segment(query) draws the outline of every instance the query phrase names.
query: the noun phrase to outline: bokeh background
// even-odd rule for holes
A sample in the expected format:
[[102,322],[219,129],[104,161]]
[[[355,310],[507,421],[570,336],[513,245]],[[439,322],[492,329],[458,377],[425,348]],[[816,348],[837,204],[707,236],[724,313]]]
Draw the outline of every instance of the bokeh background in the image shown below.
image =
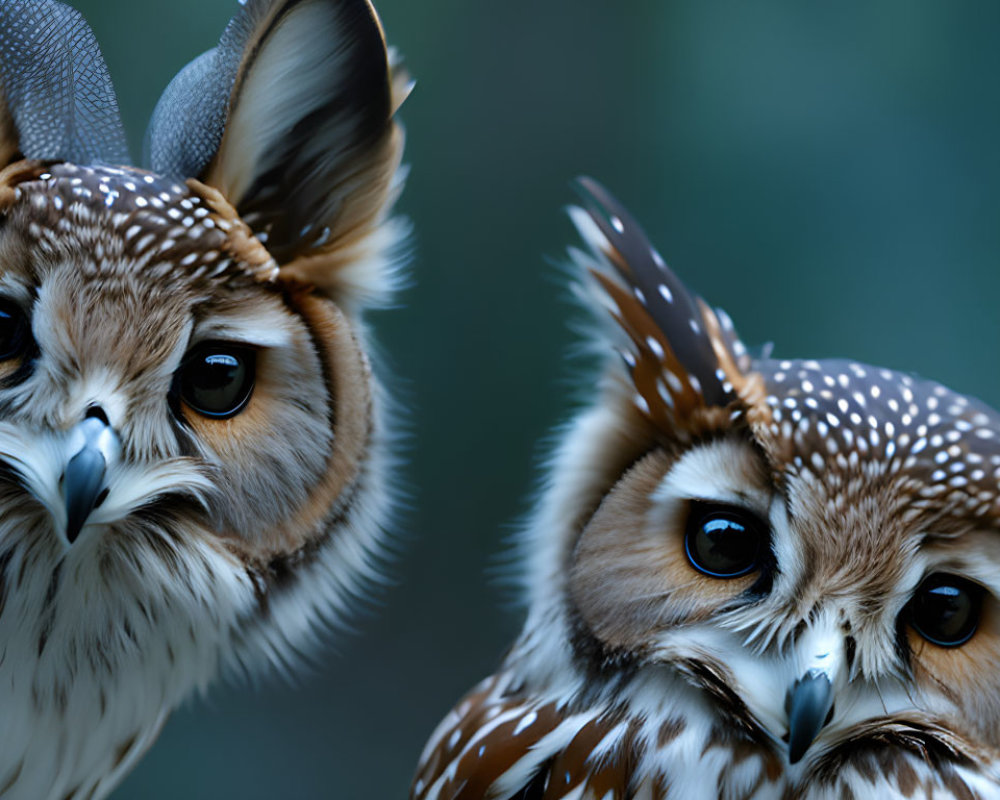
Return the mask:
[[[520,608],[503,578],[503,552],[530,505],[548,435],[583,399],[594,365],[573,354],[575,310],[556,264],[574,235],[560,209],[573,198],[568,181],[581,172],[600,178],[631,208],[670,263],[705,297],[729,310],[748,343],[774,342],[776,355],[811,357],[844,356],[927,375],[1000,406],[1000,47],[1000,4],[845,0],[834,4],[768,0],[618,0],[382,0],[378,4],[390,41],[402,50],[419,85],[403,109],[412,174],[399,209],[414,221],[413,282],[397,309],[373,315],[411,435],[405,478],[413,509],[402,519],[399,554],[379,606],[356,622],[357,633],[340,636],[293,685],[276,678],[257,687],[220,687],[174,714],[157,744],[115,795],[116,800],[172,798],[403,798],[425,737],[458,696],[494,666],[520,623]],[[76,0],[101,40],[136,151],[156,97],[177,69],[216,42],[236,0]]]

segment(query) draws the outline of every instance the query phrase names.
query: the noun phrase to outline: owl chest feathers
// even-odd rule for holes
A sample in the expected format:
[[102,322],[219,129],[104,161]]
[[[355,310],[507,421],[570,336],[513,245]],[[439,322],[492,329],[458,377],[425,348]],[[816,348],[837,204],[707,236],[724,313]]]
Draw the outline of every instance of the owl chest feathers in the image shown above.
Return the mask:
[[[0,792],[5,798],[100,797],[110,790],[153,741],[169,712],[193,687],[204,687],[216,672],[232,625],[255,605],[249,580],[222,563],[224,556],[207,548],[175,550],[175,590],[143,574],[141,535],[133,531],[133,558],[119,559],[100,550],[121,547],[130,534],[125,530],[103,540],[89,530],[76,553],[61,554],[40,538],[33,546],[9,550],[0,578],[4,593],[0,618],[0,709]],[[45,521],[5,513],[0,538],[8,539],[34,525],[40,534]]]
[[329,480],[350,490],[325,510],[309,513],[310,541],[284,554],[243,544],[237,547],[207,527],[204,514],[134,515],[110,525],[90,524],[68,550],[48,511],[26,500],[19,487],[4,485],[8,503],[0,521],[0,541],[7,542],[0,567],[0,795],[11,800],[47,798],[99,798],[111,791],[154,741],[170,712],[194,690],[204,690],[221,674],[247,674],[267,668],[280,652],[304,652],[320,633],[318,621],[333,619],[372,571],[367,550],[358,544],[382,536],[391,490],[384,476],[382,436],[368,435],[360,464]]

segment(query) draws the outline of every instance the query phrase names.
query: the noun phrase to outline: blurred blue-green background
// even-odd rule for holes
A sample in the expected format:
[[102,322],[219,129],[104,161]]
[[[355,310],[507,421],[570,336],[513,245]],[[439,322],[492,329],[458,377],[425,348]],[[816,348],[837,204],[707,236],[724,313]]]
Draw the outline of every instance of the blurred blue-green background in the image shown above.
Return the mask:
[[[379,609],[357,620],[357,633],[338,637],[294,687],[275,679],[259,687],[220,687],[176,713],[150,753],[115,795],[116,800],[171,798],[402,798],[425,737],[458,696],[493,667],[520,623],[518,607],[498,576],[505,543],[529,506],[546,437],[581,401],[594,365],[569,357],[576,339],[568,323],[578,318],[555,262],[574,236],[560,209],[572,200],[569,179],[583,172],[602,180],[629,206],[675,269],[709,300],[728,309],[748,343],[775,342],[775,354],[810,357],[844,356],[921,373],[1000,405],[1000,91],[1000,4],[897,1],[818,3],[766,0],[460,2],[456,0],[383,0],[378,4],[390,41],[401,49],[419,85],[402,110],[412,174],[400,208],[414,223],[413,287],[401,297],[402,308],[373,315],[412,434],[406,476],[413,508],[403,519],[400,554]],[[184,63],[216,42],[236,0],[77,0],[102,42],[137,153],[145,121],[161,89]]]

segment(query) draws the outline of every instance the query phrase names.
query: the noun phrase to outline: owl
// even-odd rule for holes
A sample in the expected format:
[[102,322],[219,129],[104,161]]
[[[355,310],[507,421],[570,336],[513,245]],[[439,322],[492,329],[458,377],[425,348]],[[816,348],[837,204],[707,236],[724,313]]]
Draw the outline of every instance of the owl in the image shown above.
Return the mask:
[[548,485],[526,534],[523,576],[529,605],[525,627],[495,674],[474,688],[439,725],[423,751],[411,792],[412,800],[648,800],[714,798],[999,798],[1000,782],[1000,414],[937,383],[848,361],[784,360],[750,356],[726,314],[707,305],[680,282],[626,211],[597,183],[582,179],[583,205],[570,213],[588,248],[570,252],[583,273],[584,293],[606,321],[599,343],[609,357],[597,399],[571,424],[551,463]]
[[376,564],[392,504],[393,439],[387,425],[387,399],[369,359],[370,337],[361,312],[389,297],[405,227],[389,215],[401,183],[402,134],[393,117],[409,86],[404,71],[392,67],[376,12],[366,0],[250,0],[238,9],[216,48],[195,59],[169,84],[157,106],[147,135],[148,169],[131,165],[111,83],[93,35],[78,13],[52,0],[3,0],[0,7],[0,793],[5,800],[104,797],[133,766],[179,702],[220,675],[290,665],[363,593]]

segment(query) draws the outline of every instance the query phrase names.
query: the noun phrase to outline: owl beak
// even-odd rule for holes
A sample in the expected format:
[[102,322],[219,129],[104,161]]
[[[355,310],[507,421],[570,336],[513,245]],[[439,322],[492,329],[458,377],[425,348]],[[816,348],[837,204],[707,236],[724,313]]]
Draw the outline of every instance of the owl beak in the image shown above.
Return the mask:
[[786,697],[786,711],[788,715],[789,741],[789,763],[794,764],[800,761],[828,720],[833,707],[833,686],[828,676],[819,670],[812,670],[793,684]]
[[822,730],[832,719],[834,708],[835,686],[839,686],[844,678],[845,652],[844,638],[837,626],[820,623],[806,632],[801,641],[799,651],[803,659],[800,663],[800,676],[787,691],[785,705],[788,723],[789,764],[794,764],[802,759]]
[[105,414],[99,407],[92,407],[85,418],[70,431],[68,452],[73,453],[68,460],[61,481],[62,494],[66,512],[66,537],[71,544],[76,540],[92,511],[102,503],[107,494],[105,479],[109,467],[116,462],[120,452],[120,443]]

